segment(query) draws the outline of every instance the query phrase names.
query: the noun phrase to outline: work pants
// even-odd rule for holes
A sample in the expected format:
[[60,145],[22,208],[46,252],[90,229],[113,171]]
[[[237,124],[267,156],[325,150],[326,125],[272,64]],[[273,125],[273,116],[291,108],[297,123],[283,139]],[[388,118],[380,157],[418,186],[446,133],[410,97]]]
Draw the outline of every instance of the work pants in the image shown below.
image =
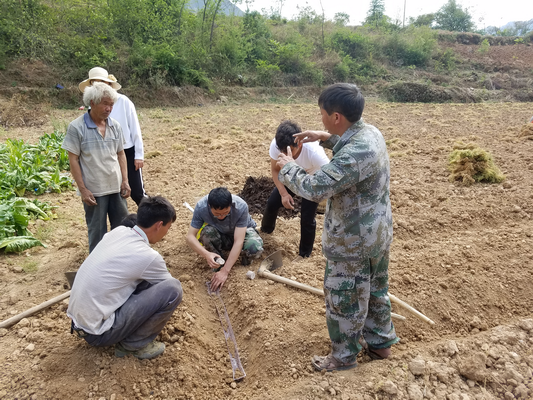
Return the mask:
[[[222,255],[222,251],[229,251],[233,247],[234,241],[234,234],[224,234],[218,231],[214,226],[206,225],[201,229],[199,240],[208,251]],[[241,252],[243,265],[247,265],[249,260],[260,257],[263,251],[263,241],[262,239],[254,228],[247,228],[243,245]]]
[[396,335],[391,318],[391,306],[388,294],[388,273],[389,251],[387,250],[375,258],[368,258],[358,261],[327,261],[324,283],[327,325],[332,345],[332,355],[337,359],[345,363],[352,363],[361,349],[358,338],[362,335],[370,347],[376,349],[388,348],[400,340]]
[[93,250],[107,232],[107,219],[109,215],[109,221],[112,229],[119,225],[128,214],[127,204],[126,199],[122,198],[119,193],[112,194],[98,197],[94,197],[98,205],[90,206],[84,203],[83,204],[85,211],[85,217],[88,229],[89,247],[89,253]]
[[[309,257],[312,253],[316,232],[316,221],[315,217],[318,204],[302,197],[301,201],[300,234],[299,255],[303,257]],[[267,201],[266,208],[264,212],[261,227],[261,231],[267,233],[271,233],[275,230],[276,221],[279,209],[283,206],[281,196],[277,187],[275,187]],[[293,197],[294,193],[286,188],[288,192]]]
[[134,162],[135,158],[135,146],[124,150],[126,156],[127,162],[128,179],[129,185],[131,189],[131,198],[138,206],[143,198],[147,196],[144,189],[144,185],[142,175],[142,169],[135,170],[135,166]]
[[145,281],[138,285],[136,290],[122,306],[115,311],[115,318],[112,328],[100,335],[87,334],[84,338],[91,346],[109,346],[119,343],[127,350],[134,351],[142,348],[153,341],[161,331],[181,301],[183,293],[181,283],[176,279],[170,278],[156,284],[151,284]]

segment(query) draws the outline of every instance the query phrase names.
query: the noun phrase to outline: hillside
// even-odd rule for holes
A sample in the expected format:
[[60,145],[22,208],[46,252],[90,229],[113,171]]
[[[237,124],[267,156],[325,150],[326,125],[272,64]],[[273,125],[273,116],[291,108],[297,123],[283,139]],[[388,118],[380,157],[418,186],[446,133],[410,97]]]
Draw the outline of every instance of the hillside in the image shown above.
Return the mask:
[[[436,60],[431,67],[420,68],[390,64],[382,64],[384,71],[381,77],[374,82],[363,79],[353,81],[360,85],[368,95],[390,101],[413,102],[454,102],[465,103],[489,101],[533,101],[533,88],[531,84],[533,77],[533,47],[528,44],[498,45],[489,46],[482,52],[479,44],[464,44],[439,41],[440,54],[449,54],[447,59]],[[320,87],[307,85],[299,86],[286,85],[268,87],[260,86],[256,87],[240,84],[228,86],[219,81],[209,90],[191,86],[181,87],[166,86],[155,88],[123,85],[122,92],[130,97],[139,106],[146,107],[208,104],[218,100],[249,101],[255,102],[278,97],[282,101],[297,101],[320,92]],[[79,82],[62,75],[62,71],[44,62],[36,60],[21,59],[8,63],[5,70],[0,70],[0,101],[5,103],[15,95],[21,95],[26,105],[45,102],[56,107],[71,107],[81,105],[81,97],[77,88]],[[57,84],[63,85],[64,89],[56,89]],[[447,61],[453,68],[444,66]]]

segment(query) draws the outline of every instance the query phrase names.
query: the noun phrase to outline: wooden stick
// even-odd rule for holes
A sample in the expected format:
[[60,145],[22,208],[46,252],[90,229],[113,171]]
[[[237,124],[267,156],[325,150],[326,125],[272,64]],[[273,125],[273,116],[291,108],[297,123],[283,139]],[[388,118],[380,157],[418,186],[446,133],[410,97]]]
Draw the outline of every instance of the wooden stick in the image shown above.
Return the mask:
[[40,304],[21,313],[8,319],[1,322],[0,324],[0,328],[7,328],[15,324],[24,318],[32,315],[54,304],[59,302],[64,299],[69,297],[72,291],[67,291],[69,292],[64,293],[49,300]]
[[[323,289],[316,288],[296,281],[291,279],[287,278],[274,274],[267,270],[259,269],[258,274],[262,277],[275,281],[286,284],[290,286],[305,290],[324,297],[324,293]],[[391,317],[400,320],[406,320],[406,317],[395,313],[391,313]]]
[[423,321],[429,323],[429,324],[434,326],[435,322],[411,306],[390,293],[388,293],[388,295],[391,301],[397,304],[413,314],[418,318]]

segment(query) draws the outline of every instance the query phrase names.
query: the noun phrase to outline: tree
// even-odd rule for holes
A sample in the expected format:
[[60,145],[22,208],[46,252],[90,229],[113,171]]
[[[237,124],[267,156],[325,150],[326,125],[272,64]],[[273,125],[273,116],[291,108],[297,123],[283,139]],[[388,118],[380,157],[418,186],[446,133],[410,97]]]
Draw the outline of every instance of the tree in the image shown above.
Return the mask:
[[468,32],[473,31],[474,25],[472,18],[467,8],[463,9],[455,0],[449,0],[435,15],[436,27],[434,28],[451,31]]
[[334,23],[339,26],[346,26],[348,23],[350,19],[350,17],[347,13],[341,12],[337,12],[339,13],[335,13],[334,18]]
[[411,17],[409,19],[409,23],[414,26],[418,27],[425,26],[431,26],[435,20],[435,15],[434,13],[430,13],[428,14],[424,14],[420,15],[415,18]]
[[384,0],[371,0],[370,7],[367,13],[367,16],[365,20],[365,24],[374,25],[377,27],[380,25],[383,20],[385,9],[385,5]]

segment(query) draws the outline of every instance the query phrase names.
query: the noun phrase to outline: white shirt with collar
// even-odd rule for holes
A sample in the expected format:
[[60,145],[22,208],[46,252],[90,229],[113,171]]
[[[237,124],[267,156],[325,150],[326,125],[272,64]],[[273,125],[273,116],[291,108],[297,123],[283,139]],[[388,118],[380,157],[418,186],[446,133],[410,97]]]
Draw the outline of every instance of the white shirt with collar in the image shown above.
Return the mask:
[[99,335],[110,329],[113,324],[116,310],[124,304],[142,281],[155,284],[172,277],[168,271],[165,262],[160,254],[155,250],[151,248],[145,233],[137,226],[131,228],[119,226],[106,234],[97,246],[90,254],[78,270],[72,289],[67,315],[73,320],[75,325],[90,334]]

